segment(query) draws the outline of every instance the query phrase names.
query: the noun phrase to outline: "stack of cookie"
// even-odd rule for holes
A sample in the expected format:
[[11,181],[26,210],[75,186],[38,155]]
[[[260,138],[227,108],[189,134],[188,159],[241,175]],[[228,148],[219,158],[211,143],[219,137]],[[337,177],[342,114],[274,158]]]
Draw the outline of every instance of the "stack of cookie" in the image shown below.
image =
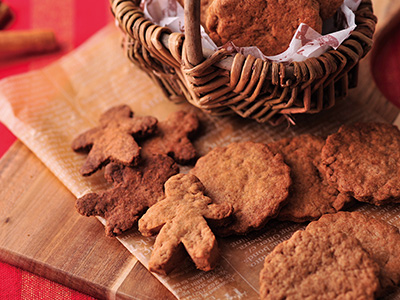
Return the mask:
[[[266,258],[263,270],[260,275],[261,299],[300,299],[322,295],[328,298],[365,299],[375,299],[400,283],[400,236],[399,229],[386,223],[356,212],[343,212],[331,213],[327,210],[329,214],[325,214],[316,221],[310,223],[305,230],[297,232],[287,241],[279,245]],[[352,199],[380,206],[384,204],[400,202],[400,132],[398,128],[389,124],[371,123],[360,123],[341,127],[338,132],[330,135],[314,155],[319,170],[324,182],[326,196],[332,188],[337,190],[333,208]],[[294,171],[299,168],[306,170],[304,156],[292,149],[284,155]],[[296,204],[282,209],[283,218],[295,220],[293,213],[298,207],[301,197],[295,196],[301,188],[294,185],[290,199]],[[315,137],[304,136],[291,139],[291,143],[296,144],[301,142],[295,142],[300,137],[306,148],[310,148]],[[272,144],[271,148],[287,149],[289,144],[283,140]],[[306,184],[306,179],[297,177],[301,172],[294,176],[296,183]],[[279,263],[279,273],[275,270]]]
[[110,108],[100,116],[100,125],[81,134],[72,143],[72,150],[79,152],[88,152],[87,158],[80,171],[83,176],[88,176],[105,166],[104,178],[114,186],[103,192],[87,194],[77,200],[76,207],[79,213],[86,216],[100,216],[105,218],[106,222],[105,228],[107,236],[114,236],[122,233],[136,225],[138,220],[146,210],[164,196],[164,184],[168,178],[179,173],[179,167],[176,163],[185,164],[191,162],[196,156],[196,150],[188,138],[198,129],[199,123],[196,114],[179,111],[172,114],[167,120],[160,122],[152,116],[140,117],[134,116],[132,111],[126,104]]
[[[261,50],[264,55],[276,55],[286,50],[294,34],[301,23],[305,23],[316,31],[321,33],[323,21],[327,20],[333,16],[342,4],[344,0],[291,0],[285,1],[271,0],[201,0],[201,22],[206,31],[214,42],[219,46],[232,42],[238,47],[256,46]],[[184,0],[177,0],[183,6]]]
[[104,177],[113,185],[110,189],[96,193],[89,193],[77,199],[76,206],[79,213],[86,216],[101,216],[106,220],[105,231],[108,236],[119,235],[137,226],[140,217],[139,230],[146,236],[158,234],[149,265],[151,271],[163,274],[169,273],[184,254],[182,245],[200,270],[208,271],[214,268],[219,258],[216,239],[206,220],[220,226],[229,221],[232,213],[232,207],[229,203],[213,204],[211,199],[203,194],[205,188],[195,176],[179,174],[179,164],[188,164],[196,158],[196,151],[190,139],[200,126],[196,114],[179,111],[172,114],[164,121],[160,122],[152,116],[136,117],[127,105],[119,105],[108,110],[100,116],[100,125],[81,134],[72,143],[72,150],[79,152],[89,152],[80,172],[84,176],[88,176],[105,166]]
[[[106,219],[106,233],[110,236],[118,235],[136,226],[144,236],[157,235],[149,265],[150,270],[162,274],[170,273],[186,250],[198,269],[206,271],[213,269],[219,260],[216,236],[243,235],[262,228],[271,219],[299,222],[313,221],[304,232],[298,232],[268,255],[260,278],[262,297],[268,299],[291,297],[294,287],[304,289],[303,296],[308,297],[312,293],[325,293],[330,297],[371,297],[400,282],[400,235],[397,229],[385,223],[368,218],[361,214],[338,212],[358,200],[377,205],[400,201],[400,131],[393,125],[377,123],[346,125],[326,139],[308,134],[282,139],[269,144],[246,141],[215,148],[198,160],[188,174],[180,174],[178,165],[193,162],[196,158],[196,150],[190,140],[200,125],[195,114],[180,111],[173,114],[165,121],[159,122],[153,117],[134,117],[129,107],[123,105],[110,109],[101,116],[99,126],[80,135],[73,142],[73,149],[90,151],[80,173],[86,176],[105,166],[105,179],[113,185],[109,190],[85,195],[77,200],[76,206],[80,214],[101,216]],[[276,271],[276,264],[284,266],[286,272],[295,272],[284,281]],[[327,274],[335,277],[334,283],[326,282]],[[361,288],[354,288],[358,281]],[[293,288],[285,288],[282,284]]]

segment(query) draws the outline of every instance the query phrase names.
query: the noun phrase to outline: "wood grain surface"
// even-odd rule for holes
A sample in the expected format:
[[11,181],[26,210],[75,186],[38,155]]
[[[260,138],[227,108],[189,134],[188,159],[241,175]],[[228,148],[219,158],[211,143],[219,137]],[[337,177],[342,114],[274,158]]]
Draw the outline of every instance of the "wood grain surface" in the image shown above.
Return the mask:
[[85,218],[79,215],[74,208],[75,198],[61,183],[39,160],[36,156],[20,142],[16,142],[0,161],[0,260],[11,264],[100,299],[111,299],[115,296],[119,299],[175,299],[170,292],[141,265],[117,240],[105,237],[103,226],[95,218]]
[[[16,142],[0,161],[0,259],[3,261],[101,299],[175,299],[173,295],[152,276],[117,240],[105,237],[103,226],[93,218],[85,218],[76,213],[74,206],[75,198],[36,157],[20,142]],[[371,54],[361,62],[358,88],[350,91],[348,101],[359,101],[361,105],[371,106],[388,121],[394,121],[400,110],[387,101],[374,83],[370,69]],[[400,0],[384,1],[376,0],[376,12],[382,24],[390,24],[390,19],[400,16],[393,13],[400,7]],[[384,28],[379,25],[378,30]]]

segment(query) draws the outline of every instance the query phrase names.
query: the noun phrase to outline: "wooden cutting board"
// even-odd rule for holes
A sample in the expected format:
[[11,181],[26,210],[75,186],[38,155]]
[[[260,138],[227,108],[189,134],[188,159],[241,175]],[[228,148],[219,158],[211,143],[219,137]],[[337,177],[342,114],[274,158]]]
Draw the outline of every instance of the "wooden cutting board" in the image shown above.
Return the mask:
[[[74,197],[39,160],[36,156],[20,142],[16,142],[0,161],[0,260],[16,266],[100,299],[175,299],[173,295],[163,286],[115,239],[105,237],[103,227],[96,219],[82,217],[74,209]],[[374,84],[369,67],[370,56],[361,62],[359,87],[351,91],[347,101],[359,101],[360,105],[373,106],[390,123],[397,117],[399,110],[387,101]],[[376,1],[375,10],[380,20],[378,28],[379,31],[399,14],[400,0]],[[379,54],[378,50],[373,52]]]
[[141,265],[117,240],[105,237],[103,225],[94,218],[86,218],[79,215],[74,208],[75,198],[62,184],[39,160],[32,152],[20,142],[16,142],[0,161],[0,260],[16,266],[100,299],[110,298],[127,299],[175,299],[170,292]]

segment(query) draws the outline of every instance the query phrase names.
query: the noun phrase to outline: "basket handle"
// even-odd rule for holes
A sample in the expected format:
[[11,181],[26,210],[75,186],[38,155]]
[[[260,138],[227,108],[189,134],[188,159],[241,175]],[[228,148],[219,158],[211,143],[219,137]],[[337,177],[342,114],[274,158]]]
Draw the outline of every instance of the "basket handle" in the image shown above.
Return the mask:
[[184,0],[184,9],[185,43],[184,43],[187,56],[188,62],[194,66],[200,64],[204,59],[202,51],[201,37],[200,30],[200,0]]

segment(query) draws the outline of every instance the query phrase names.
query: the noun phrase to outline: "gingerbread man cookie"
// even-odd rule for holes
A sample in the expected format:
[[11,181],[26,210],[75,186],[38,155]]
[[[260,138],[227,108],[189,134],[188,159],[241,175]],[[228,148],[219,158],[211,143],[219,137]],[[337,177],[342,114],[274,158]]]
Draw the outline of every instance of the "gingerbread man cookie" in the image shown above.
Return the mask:
[[106,218],[106,225],[105,229],[108,236],[114,236],[120,234],[134,226],[141,215],[151,206],[164,196],[163,187],[168,178],[178,173],[179,169],[176,163],[170,157],[163,155],[154,155],[143,159],[136,167],[123,166],[113,163],[107,165],[105,172],[105,176],[108,181],[113,182],[113,187],[105,191],[87,194],[77,200],[76,207],[79,213],[86,216],[100,216]]
[[133,113],[128,105],[121,105],[112,108],[103,113],[100,118],[100,126],[91,129],[83,133],[73,140],[72,145],[73,150],[79,152],[85,152],[89,150],[88,156],[80,171],[82,175],[87,176],[92,174],[111,161],[126,165],[136,164],[140,153],[140,148],[134,138],[140,138],[151,134],[155,131],[157,124],[157,119],[151,116],[141,117],[133,117]]
[[149,263],[149,269],[154,272],[161,274],[166,274],[174,268],[178,252],[182,243],[183,245],[198,269],[208,271],[214,268],[218,255],[218,248],[216,239],[208,225],[206,219],[213,220],[221,220],[229,218],[232,211],[232,206],[226,203],[220,204],[213,204],[212,199],[203,195],[204,187],[197,177],[190,175],[179,174],[170,178],[165,184],[165,199],[161,200],[151,207],[142,217],[139,221],[139,231],[145,236],[150,236],[158,233]]

